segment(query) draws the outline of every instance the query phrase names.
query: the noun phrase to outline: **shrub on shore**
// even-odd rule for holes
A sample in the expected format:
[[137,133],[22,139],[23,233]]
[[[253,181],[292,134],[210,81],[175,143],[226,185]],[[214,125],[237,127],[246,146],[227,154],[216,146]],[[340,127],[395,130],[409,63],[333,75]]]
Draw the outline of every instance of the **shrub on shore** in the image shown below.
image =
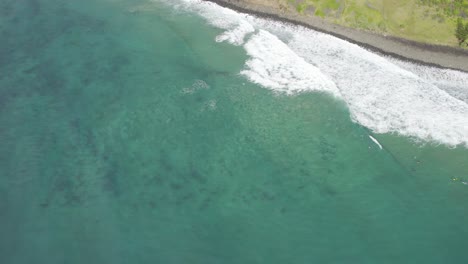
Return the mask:
[[464,26],[462,20],[459,18],[457,21],[457,25],[455,33],[455,35],[458,41],[459,46],[462,46],[462,44],[466,43],[468,36],[468,21]]

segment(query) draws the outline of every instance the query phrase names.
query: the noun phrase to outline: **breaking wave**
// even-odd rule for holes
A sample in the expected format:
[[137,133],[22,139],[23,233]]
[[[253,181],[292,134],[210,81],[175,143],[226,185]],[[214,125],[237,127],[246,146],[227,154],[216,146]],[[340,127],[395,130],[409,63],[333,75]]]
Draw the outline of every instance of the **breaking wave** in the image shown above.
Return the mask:
[[352,120],[370,129],[376,133],[395,133],[428,141],[433,141],[452,146],[461,145],[468,147],[468,74],[452,70],[432,68],[378,55],[356,45],[332,36],[298,26],[288,25],[239,13],[212,3],[198,0],[181,0],[170,3],[179,9],[200,15],[212,25],[225,31],[216,37],[216,41],[225,42],[244,47],[249,57],[241,74],[251,81],[272,90],[290,95],[308,91],[320,91],[327,92],[344,101],[349,108]]

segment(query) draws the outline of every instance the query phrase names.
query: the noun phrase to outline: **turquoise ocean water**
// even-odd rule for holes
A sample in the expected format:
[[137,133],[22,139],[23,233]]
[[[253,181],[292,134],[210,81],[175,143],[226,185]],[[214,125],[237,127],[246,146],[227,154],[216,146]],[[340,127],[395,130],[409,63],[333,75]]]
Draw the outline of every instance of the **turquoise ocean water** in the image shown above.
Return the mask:
[[[222,31],[197,14],[174,9],[171,4],[141,0],[87,0],[75,1],[53,0],[0,0],[0,264],[53,263],[201,263],[468,263],[468,174],[468,150],[465,145],[449,146],[393,133],[374,134],[370,129],[353,120],[348,103],[326,93],[310,92],[289,95],[272,91],[250,81],[241,74],[249,57],[244,47],[214,41]],[[382,149],[370,139],[370,133],[382,145]],[[451,124],[462,121],[448,118]]]

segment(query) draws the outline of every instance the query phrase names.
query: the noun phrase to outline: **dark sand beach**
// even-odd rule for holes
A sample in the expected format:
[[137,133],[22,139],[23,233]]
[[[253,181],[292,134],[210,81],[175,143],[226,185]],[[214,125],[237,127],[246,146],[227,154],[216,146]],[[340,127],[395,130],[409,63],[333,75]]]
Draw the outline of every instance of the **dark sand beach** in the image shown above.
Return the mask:
[[438,45],[428,44],[400,38],[391,36],[386,36],[330,23],[320,18],[300,15],[295,13],[268,6],[256,4],[251,1],[239,0],[206,0],[237,11],[284,22],[302,26],[321,32],[335,36],[373,51],[407,61],[442,68],[456,69],[461,71],[468,72],[468,51],[460,48]]

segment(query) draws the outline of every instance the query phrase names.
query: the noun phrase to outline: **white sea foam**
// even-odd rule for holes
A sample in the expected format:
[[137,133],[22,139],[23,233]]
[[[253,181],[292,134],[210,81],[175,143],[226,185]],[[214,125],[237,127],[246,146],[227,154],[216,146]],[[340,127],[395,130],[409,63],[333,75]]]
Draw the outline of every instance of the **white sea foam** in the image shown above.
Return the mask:
[[245,37],[249,34],[254,32],[255,30],[253,26],[245,21],[240,21],[238,26],[233,29],[227,31],[217,36],[216,39],[217,42],[222,42],[226,41],[234,45],[238,46],[243,44],[244,42]]
[[291,50],[287,45],[280,41],[277,37],[266,31],[261,30],[251,38],[244,46],[250,58],[246,63],[246,69],[240,72],[250,80],[263,86],[271,89],[289,94],[306,91],[327,91],[339,97],[338,90],[333,82],[320,72],[320,69],[311,65]]
[[468,74],[453,70],[447,69],[440,69],[431,67],[427,67],[420,65],[412,63],[402,61],[391,58],[387,58],[394,63],[405,69],[414,73],[420,77],[430,82],[439,88],[445,91],[454,97],[468,103]]
[[229,9],[221,7],[213,3],[199,0],[177,0],[173,1],[163,0],[154,0],[157,1],[167,2],[177,9],[188,12],[196,13],[202,17],[210,24],[218,28],[226,30],[222,34],[218,35],[215,40],[218,42],[227,42],[239,46],[243,44],[245,38],[248,34],[253,33],[255,29],[252,24],[247,22],[249,15],[239,13]]
[[198,91],[198,90],[209,89],[210,87],[205,81],[197,79],[198,80],[195,80],[191,86],[182,88],[182,91],[180,91],[184,94],[192,94]]
[[[407,70],[386,59],[347,42],[327,35],[306,30],[300,28],[287,45],[313,65],[320,65],[320,69],[326,74],[328,74],[337,85],[350,110],[353,120],[371,129],[377,133],[396,132],[403,135],[420,138],[424,140],[441,142],[449,145],[468,144],[468,105],[463,101],[452,96],[427,79],[419,76],[420,72]],[[448,78],[446,81],[457,87],[461,84]],[[435,68],[430,71],[441,71]]]
[[452,146],[459,145],[468,145],[468,74],[455,71],[438,69],[414,64],[380,56],[358,46],[337,38],[301,27],[293,26],[241,14],[214,4],[197,0],[179,0],[187,11],[194,12],[202,16],[212,25],[226,31],[217,37],[215,41],[226,41],[235,45],[243,45],[250,58],[246,63],[245,68],[241,73],[250,80],[270,89],[288,94],[307,91],[326,91],[344,100],[349,107],[352,120],[370,129],[375,133],[396,133],[428,141],[434,141]]

